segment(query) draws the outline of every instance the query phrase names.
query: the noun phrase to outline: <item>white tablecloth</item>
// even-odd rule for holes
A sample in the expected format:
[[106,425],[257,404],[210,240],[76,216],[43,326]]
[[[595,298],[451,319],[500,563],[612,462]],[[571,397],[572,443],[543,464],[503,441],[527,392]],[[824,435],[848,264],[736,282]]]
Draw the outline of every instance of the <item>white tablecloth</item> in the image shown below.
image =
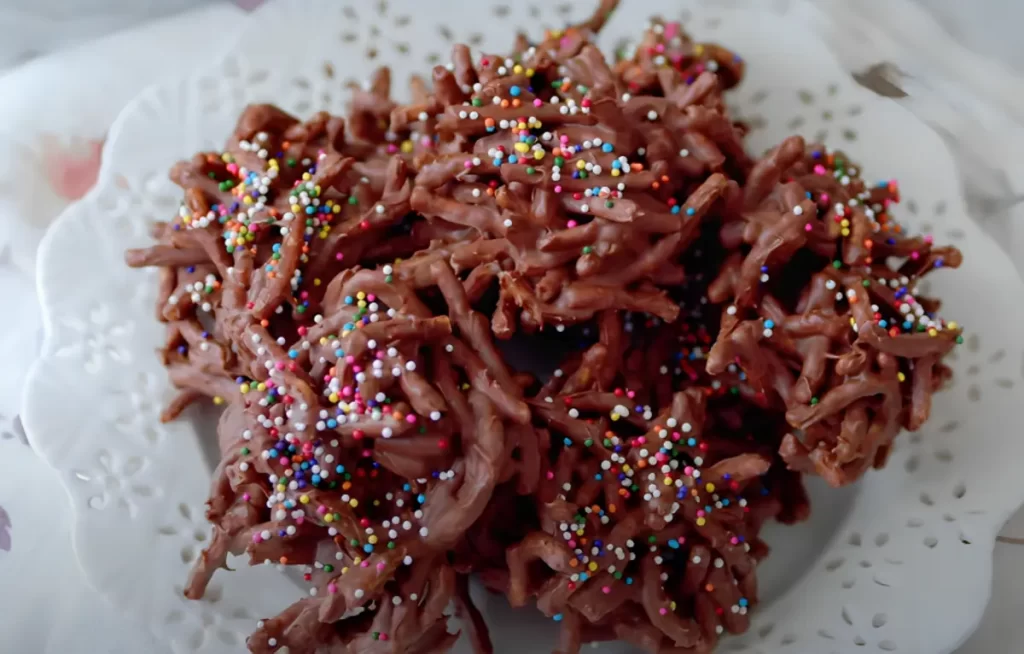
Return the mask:
[[[24,443],[17,417],[24,374],[38,345],[40,323],[32,282],[35,247],[49,221],[90,186],[95,176],[103,135],[121,107],[152,78],[182,74],[202,64],[218,34],[226,34],[244,15],[235,5],[215,4],[196,13],[154,23],[32,61],[0,76],[0,267],[0,301],[6,311],[20,317],[0,338],[0,511],[0,651],[16,653],[162,654],[168,649],[137,625],[125,620],[86,585],[73,554],[69,529],[72,512],[55,472],[42,463]],[[979,118],[980,107],[999,104],[998,94],[1019,85],[1020,79],[1000,83],[988,67],[988,78],[978,80],[981,100],[966,108],[934,77],[905,79],[906,87],[916,89],[914,111],[945,134],[963,172],[972,207],[1020,262],[1024,264],[1024,214],[1011,221],[1008,212],[1023,210],[1008,199],[1024,194],[1024,169],[1016,154],[1024,144],[1020,132],[1006,134],[998,111]],[[961,650],[961,654],[998,654],[1016,652],[1024,638],[1024,624],[1015,610],[1024,603],[1024,546],[1004,542],[996,545],[994,596],[980,629]],[[985,30],[957,19],[959,5],[945,0],[915,0],[937,10],[936,16],[954,25],[960,44],[970,46]],[[1004,536],[1024,538],[1024,511],[1007,524]],[[931,19],[909,6],[899,19],[920,26]],[[885,56],[915,70],[895,45]],[[0,24],[9,35],[11,11],[0,10]],[[991,54],[996,44],[982,42],[975,50]],[[0,68],[16,57],[0,50]],[[179,0],[178,5],[199,4],[202,0]]]

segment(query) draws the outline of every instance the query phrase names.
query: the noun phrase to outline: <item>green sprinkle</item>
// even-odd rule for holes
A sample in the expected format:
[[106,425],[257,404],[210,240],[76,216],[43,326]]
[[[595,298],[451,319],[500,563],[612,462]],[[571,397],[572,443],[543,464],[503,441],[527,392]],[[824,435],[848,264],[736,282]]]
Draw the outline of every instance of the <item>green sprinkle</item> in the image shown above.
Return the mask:
[[605,203],[605,207],[607,208],[611,208],[614,207],[614,202],[610,200],[607,200]]
[[965,339],[961,336],[963,335],[958,335],[955,340],[956,343],[959,344],[963,344],[964,340]]
[[592,251],[592,247],[590,246],[585,246],[582,250],[583,254],[590,254]]
[[526,168],[526,174],[531,175],[535,174],[536,170],[534,167],[530,166]]
[[334,566],[330,564],[326,564],[323,569],[326,573],[330,573],[334,571]]
[[385,276],[385,282],[388,283],[392,283],[393,279],[393,277],[392,275],[389,275]]
[[564,165],[565,161],[563,157],[559,156],[554,158],[554,164],[560,167]]
[[862,281],[862,286],[866,288],[869,287],[870,287],[871,283],[870,280],[865,279],[865,280]]
[[286,165],[290,167],[294,167],[297,163],[295,159],[293,158],[290,158],[286,159]]
[[818,404],[819,400],[817,397],[812,397],[810,401],[810,404],[813,406]]
[[590,447],[593,446],[593,440],[591,439],[587,439],[583,442],[586,447]]
[[842,265],[842,261],[836,260],[832,262],[832,264],[833,268],[838,269],[840,269]]
[[352,205],[356,205],[357,204],[357,200],[355,196],[349,196],[348,200],[348,204]]
[[241,454],[244,456],[248,455],[252,452],[251,451],[248,447],[243,447],[241,450]]

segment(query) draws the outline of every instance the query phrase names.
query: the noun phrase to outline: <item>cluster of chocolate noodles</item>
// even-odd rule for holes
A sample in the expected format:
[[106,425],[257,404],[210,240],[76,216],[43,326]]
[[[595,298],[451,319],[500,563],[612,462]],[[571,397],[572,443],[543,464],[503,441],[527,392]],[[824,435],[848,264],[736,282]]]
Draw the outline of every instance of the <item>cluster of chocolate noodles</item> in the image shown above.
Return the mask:
[[[470,574],[519,605],[535,598],[539,609],[562,624],[561,652],[576,652],[582,642],[623,638],[655,652],[707,652],[723,632],[742,632],[757,598],[754,568],[767,549],[757,536],[764,520],[797,521],[808,513],[799,473],[808,470],[843,484],[880,459],[897,425],[917,426],[927,415],[927,400],[946,374],[939,360],[959,332],[933,317],[935,304],[914,295],[913,282],[938,261],[955,266],[959,255],[901,235],[884,214],[893,189],[867,189],[836,154],[807,152],[797,138],[756,164],[743,152],[743,128],[729,120],[721,93],[742,78],[743,61],[721,47],[693,43],[675,23],[654,22],[638,48],[609,65],[589,40],[617,3],[605,0],[592,20],[531,43],[521,37],[512,56],[472,55],[456,45],[450,66],[434,68],[431,84],[414,79],[410,104],[393,102],[386,69],[355,93],[348,117],[317,114],[303,122],[269,105],[248,107],[223,152],[199,154],[170,173],[186,194],[178,217],[155,228],[156,246],[127,253],[129,265],[160,267],[159,318],[169,326],[162,358],[179,393],[163,417],[169,421],[202,397],[225,407],[217,432],[222,456],[208,500],[213,539],[193,570],[185,595],[197,599],[229,555],[247,554],[251,562],[303,566],[311,595],[260,625],[248,643],[251,651],[433,653],[452,647],[447,606],[453,601],[477,653],[494,650],[467,590]],[[520,332],[519,348],[574,350],[548,380],[517,371],[497,343]]]
[[951,374],[941,361],[962,338],[958,324],[937,318],[939,301],[919,295],[917,284],[930,270],[961,265],[962,255],[956,248],[934,246],[930,237],[907,236],[888,213],[900,196],[894,180],[869,186],[861,179],[859,171],[843,154],[820,147],[807,148],[800,137],[791,137],[756,164],[743,191],[742,209],[726,217],[719,236],[728,253],[708,291],[709,300],[725,306],[720,331],[708,355],[706,371],[713,376],[738,363],[753,389],[766,392],[783,407],[791,430],[782,441],[780,454],[791,469],[819,474],[835,487],[858,479],[869,467],[883,465],[899,429],[917,430],[929,417],[932,396]]

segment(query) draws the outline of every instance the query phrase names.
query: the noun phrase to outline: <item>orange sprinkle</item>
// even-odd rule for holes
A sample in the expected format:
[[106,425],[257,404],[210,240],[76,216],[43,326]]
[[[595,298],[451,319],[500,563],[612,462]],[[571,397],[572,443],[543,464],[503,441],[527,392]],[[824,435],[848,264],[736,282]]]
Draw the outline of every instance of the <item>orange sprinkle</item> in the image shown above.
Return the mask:
[[351,482],[347,481],[342,484],[342,489],[345,490],[349,490],[351,487]]
[[714,585],[709,583],[705,587],[705,591],[708,592],[713,592],[714,590]]
[[607,510],[610,513],[616,513],[617,511],[617,505],[615,504],[610,504]]
[[264,319],[260,321],[260,325],[265,328],[269,326],[269,321],[266,319]]
[[632,163],[631,162],[630,167],[632,171],[639,171],[643,170],[643,164],[641,163]]
[[514,98],[512,101],[512,106],[515,107],[519,107],[521,103],[519,99],[518,98]]
[[656,181],[652,183],[651,188],[656,189],[657,189],[660,187],[660,183]]
[[873,241],[869,239],[865,239],[863,243],[864,247],[868,249],[872,249],[873,247]]
[[509,103],[507,99],[505,99],[501,101],[500,106],[503,108],[507,108],[509,105]]
[[571,559],[569,563],[570,567],[577,567],[578,565],[578,561],[575,559]]
[[285,565],[288,563],[288,559],[287,556],[282,556],[278,559],[280,563]]
[[666,183],[669,181],[669,177],[667,175],[663,175],[661,178],[661,181]]

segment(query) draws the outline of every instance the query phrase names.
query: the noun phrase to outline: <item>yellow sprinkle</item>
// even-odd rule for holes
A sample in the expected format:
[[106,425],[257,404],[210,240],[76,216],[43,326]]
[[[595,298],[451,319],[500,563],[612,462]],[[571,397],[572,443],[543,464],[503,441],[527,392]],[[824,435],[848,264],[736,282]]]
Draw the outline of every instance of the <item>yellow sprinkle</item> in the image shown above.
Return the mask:
[[611,176],[616,177],[620,176],[622,172],[618,169],[613,168],[611,171]]
[[378,538],[376,535],[373,535],[369,536],[368,541],[371,544],[375,544],[378,542]]
[[585,168],[586,164],[584,160],[581,159],[576,161],[576,168],[581,170]]
[[266,386],[264,382],[259,382],[257,385],[257,391],[262,392],[266,390]]
[[529,145],[523,142],[518,142],[514,144],[514,148],[517,152],[524,153],[529,152]]
[[696,55],[702,55],[704,51],[704,46],[700,44],[696,44],[698,45],[695,45],[694,51]]
[[373,504],[376,508],[376,506],[380,506],[381,503],[379,499],[375,499],[373,502]]
[[705,487],[708,492],[714,492],[716,488],[714,484],[712,483],[707,483]]
[[523,68],[520,64],[516,64],[513,68],[513,73],[518,74],[524,73],[523,72]]
[[365,308],[367,305],[366,301],[364,300],[360,300],[357,302],[357,306],[361,308]]
[[250,385],[247,383],[242,383],[239,388],[241,393],[244,394],[248,393],[250,389]]
[[928,331],[929,336],[933,337],[937,336],[938,331],[934,328],[929,328]]
[[577,537],[578,536],[583,536],[585,532],[581,529],[576,532]]
[[957,322],[955,321],[951,321],[947,323],[947,325],[948,329],[952,330],[956,330],[959,326]]
[[222,161],[226,162],[230,162],[230,154],[228,153],[223,153],[221,156]]
[[301,207],[297,204],[293,204],[292,206],[291,204],[291,211],[297,213],[301,211]]
[[535,160],[540,160],[544,158],[545,154],[546,153],[542,150],[538,149],[533,151],[533,156]]
[[663,481],[664,485],[667,486],[671,486],[673,483],[672,479],[665,477]]
[[307,172],[303,173],[302,178],[303,181],[307,181],[311,180],[312,177],[311,177],[310,173]]
[[347,329],[342,331],[342,337],[344,337],[351,333],[351,330],[347,330]]
[[906,380],[906,376],[903,372],[899,372],[897,376],[899,381],[899,382],[903,382]]
[[525,74],[527,77],[531,77],[535,75],[535,71],[533,68],[530,68],[526,69]]
[[618,421],[620,417],[618,413],[612,413],[611,412],[610,417],[613,422]]
[[341,574],[345,574],[349,571],[349,567],[346,566],[341,569]]
[[324,522],[329,523],[333,522],[334,520],[333,515],[331,514],[327,514],[323,516],[323,518]]
[[848,229],[842,229],[841,232],[842,236],[847,237],[850,235],[850,230]]
[[224,399],[220,396],[216,396],[212,399],[215,405],[220,405],[224,403]]
[[401,145],[400,148],[403,153],[411,153],[414,146],[412,140],[404,140]]
[[522,130],[526,129],[527,128],[527,124],[521,121],[517,124],[517,129]]
[[325,345],[328,343],[328,339],[325,337],[321,337],[319,340],[320,345]]
[[851,222],[847,219],[843,219],[839,224],[843,227],[849,227]]
[[359,503],[358,500],[354,499],[351,499],[349,503],[352,508],[356,508],[357,507]]
[[597,570],[598,569],[598,565],[596,562],[592,562],[588,565],[588,569],[592,572]]
[[336,214],[341,212],[342,206],[335,204],[332,209],[332,213]]
[[301,495],[299,498],[300,503],[303,504],[307,504],[310,502],[310,498],[306,495]]
[[319,278],[315,278],[313,282],[315,287],[316,286],[318,287],[322,284],[322,280]]
[[849,320],[851,326],[855,326],[856,324],[855,320],[852,316]]
[[251,232],[245,235],[245,241],[250,242],[254,240],[255,238],[255,234]]
[[630,465],[626,464],[624,464],[623,467],[623,471],[627,473],[629,473],[632,469]]
[[329,397],[329,401],[332,403],[337,403],[340,399],[337,393],[332,393]]
[[706,519],[702,517],[698,517],[696,521],[697,526],[704,526],[706,523]]
[[357,299],[362,300],[366,298],[366,293],[362,291],[358,291],[356,295]]
[[353,559],[353,563],[357,565],[361,563],[362,562],[362,558],[358,556]]
[[316,184],[314,188],[318,195],[319,194],[321,193],[321,186]]

